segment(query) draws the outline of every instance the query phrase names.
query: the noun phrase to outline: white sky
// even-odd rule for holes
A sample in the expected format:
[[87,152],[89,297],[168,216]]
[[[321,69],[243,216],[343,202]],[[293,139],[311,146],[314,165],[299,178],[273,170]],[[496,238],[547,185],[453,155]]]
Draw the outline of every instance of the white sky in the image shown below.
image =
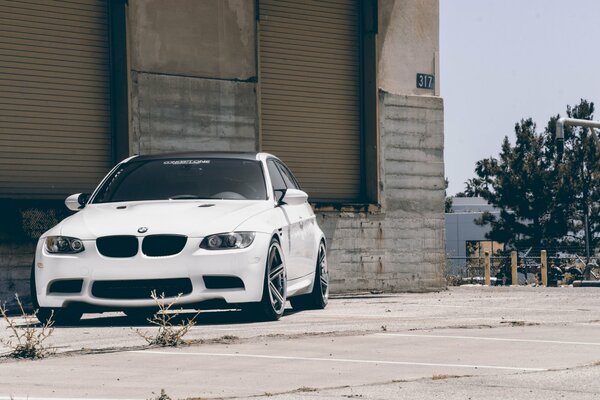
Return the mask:
[[440,76],[441,92],[445,106],[445,156],[446,176],[450,179],[449,195],[464,190],[464,181],[473,177],[475,162],[490,155],[497,156],[503,137],[507,134],[514,144],[514,124],[522,118],[532,117],[541,131],[547,124],[549,117],[558,113],[564,116],[567,104],[576,105],[581,97],[596,104],[595,120],[600,119],[600,0],[440,0],[440,51],[441,55]]

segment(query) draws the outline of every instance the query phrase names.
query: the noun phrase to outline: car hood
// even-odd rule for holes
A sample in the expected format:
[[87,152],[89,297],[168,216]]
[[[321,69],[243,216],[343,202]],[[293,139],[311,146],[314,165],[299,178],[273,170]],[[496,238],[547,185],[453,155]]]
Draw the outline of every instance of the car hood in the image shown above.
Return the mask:
[[206,201],[174,200],[172,201],[153,201],[95,204],[88,205],[82,210],[62,221],[57,227],[61,235],[77,237],[81,239],[94,239],[101,236],[114,235],[134,235],[141,236],[137,229],[148,228],[144,235],[159,234],[179,234],[191,237],[203,237],[210,234],[232,231],[245,220],[274,207],[271,202],[265,201],[246,201],[230,200]]

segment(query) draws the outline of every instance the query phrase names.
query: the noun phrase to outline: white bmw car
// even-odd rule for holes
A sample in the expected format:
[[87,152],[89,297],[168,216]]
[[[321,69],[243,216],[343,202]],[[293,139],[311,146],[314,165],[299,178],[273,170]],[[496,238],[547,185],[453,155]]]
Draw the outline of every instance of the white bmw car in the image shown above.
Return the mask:
[[177,303],[188,308],[243,308],[260,320],[276,320],[282,316],[288,299],[295,309],[320,309],[327,305],[329,290],[325,237],[317,223],[306,193],[300,190],[297,180],[282,161],[268,153],[179,153],[131,157],[118,164],[104,179],[91,195],[74,194],[65,201],[68,208],[78,211],[42,235],[38,242],[31,275],[32,299],[41,321],[47,321],[52,316],[57,323],[74,323],[86,312],[122,311],[131,316],[152,315],[156,303],[150,296],[152,290],[164,295],[167,301],[181,295]]

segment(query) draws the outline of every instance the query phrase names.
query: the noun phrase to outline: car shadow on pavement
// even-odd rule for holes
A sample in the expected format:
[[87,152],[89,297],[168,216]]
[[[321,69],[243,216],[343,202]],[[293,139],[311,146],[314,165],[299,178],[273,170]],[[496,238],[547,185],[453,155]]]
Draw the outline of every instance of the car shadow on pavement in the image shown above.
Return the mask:
[[[184,323],[196,316],[194,325],[201,326],[241,324],[264,323],[273,322],[271,321],[260,321],[256,319],[250,314],[238,309],[233,309],[229,310],[203,310],[197,311],[187,310],[177,311],[177,316],[171,320],[173,325]],[[156,325],[147,320],[129,317],[123,313],[117,312],[108,312],[104,313],[90,313],[84,314],[81,320],[71,324],[54,325],[55,329],[75,328],[104,327],[150,327]],[[15,326],[20,328],[35,327],[41,327],[40,322],[33,323],[31,320],[27,322],[21,321],[16,321]],[[284,317],[296,314],[298,311],[288,307],[284,313]]]
[[[240,310],[205,310],[197,312],[185,310],[183,311],[178,311],[177,314],[170,322],[174,325],[184,323],[195,317],[195,325],[200,326],[241,324],[261,323],[266,321],[257,321],[252,315]],[[108,313],[93,313],[85,314],[81,320],[75,323],[66,325],[55,325],[56,329],[74,328],[105,327],[150,327],[156,325],[149,321],[137,318],[132,318],[117,312],[112,312]],[[290,308],[285,310],[284,317],[295,314],[297,311]],[[18,325],[22,327],[33,326],[40,326],[40,324],[29,324],[23,323]]]

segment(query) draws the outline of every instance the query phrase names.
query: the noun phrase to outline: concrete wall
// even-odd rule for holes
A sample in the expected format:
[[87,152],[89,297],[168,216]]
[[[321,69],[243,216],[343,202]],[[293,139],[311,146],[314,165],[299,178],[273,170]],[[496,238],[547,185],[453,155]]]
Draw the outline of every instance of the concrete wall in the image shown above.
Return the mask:
[[379,33],[377,39],[378,64],[377,69],[379,93],[380,185],[381,190],[380,207],[371,206],[366,210],[347,209],[343,212],[318,210],[319,222],[326,232],[329,242],[329,262],[332,278],[332,292],[373,290],[392,291],[418,291],[437,290],[445,287],[444,168],[443,149],[444,143],[443,100],[436,96],[440,91],[416,89],[416,73],[434,74],[439,85],[436,56],[439,50],[439,0],[379,0]]
[[133,128],[134,140],[133,145],[134,153],[142,154],[186,150],[255,150],[257,138],[257,116],[255,87],[254,83],[133,72],[132,78],[133,96]]
[[0,304],[6,304],[10,312],[17,312],[18,310],[15,299],[15,295],[18,295],[24,305],[28,308],[31,302],[30,295],[30,284],[29,279],[35,246],[35,242],[25,243],[9,243],[0,243],[0,252],[1,256],[0,265]]
[[256,38],[254,1],[242,0],[129,0],[128,23],[130,41],[131,73],[132,151],[138,154],[186,150],[229,150],[252,151],[257,148],[258,117],[255,85],[256,81]]
[[362,211],[347,210],[342,212],[324,211],[317,213],[319,222],[326,233],[329,244],[329,262],[332,278],[332,292],[376,290],[387,291],[419,291],[438,290],[445,287],[444,186],[443,141],[443,101],[439,98],[395,95],[381,91],[379,104],[381,127],[381,208],[372,207]]
[[[437,59],[439,52],[439,0],[379,0],[379,18],[378,51],[379,87],[391,93],[411,95],[439,95],[439,63]],[[436,85],[436,90],[416,89],[416,73],[425,73],[435,75]]]
[[131,68],[138,71],[210,78],[248,80],[256,76],[254,1],[244,0],[129,0],[129,23]]

